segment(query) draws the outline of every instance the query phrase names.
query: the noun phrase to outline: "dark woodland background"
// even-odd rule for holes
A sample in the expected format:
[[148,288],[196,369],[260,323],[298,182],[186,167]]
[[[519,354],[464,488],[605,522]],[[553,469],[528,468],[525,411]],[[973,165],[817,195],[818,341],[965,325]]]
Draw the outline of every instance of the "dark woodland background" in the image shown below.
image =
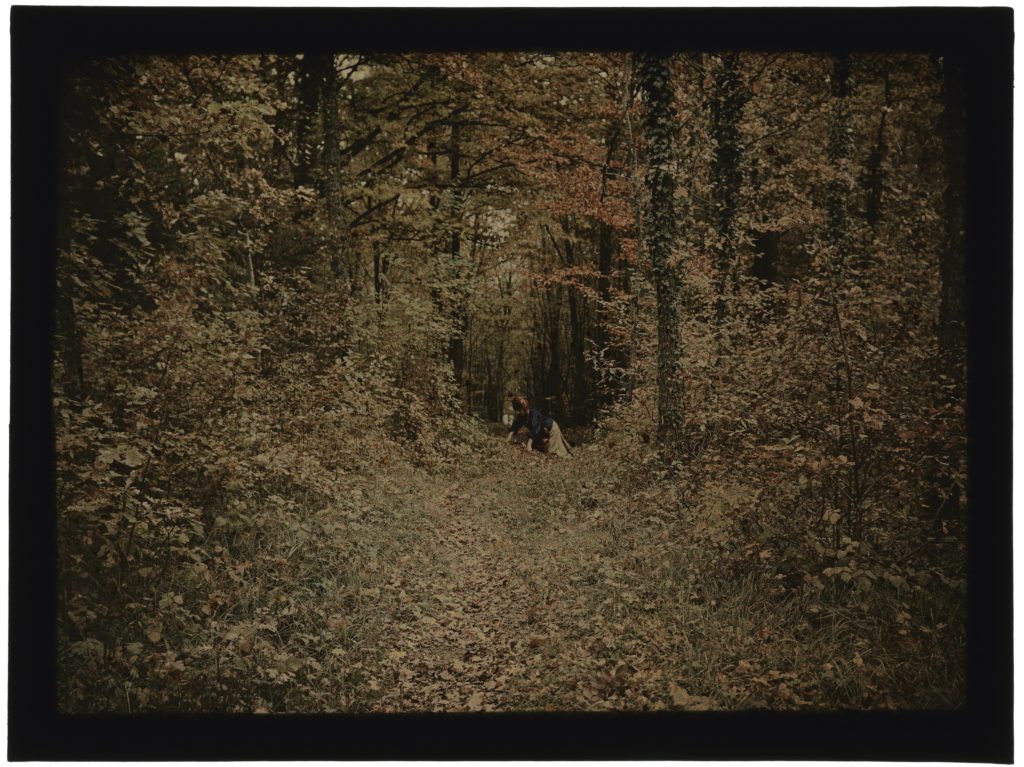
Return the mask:
[[[845,710],[841,718],[713,718],[696,740],[676,741],[677,719],[628,719],[662,755],[785,756],[1006,759],[1009,705],[1009,12],[653,13],[452,13],[370,12],[325,14],[14,11],[14,130],[11,754],[55,754],[48,730],[75,733],[85,754],[125,754],[103,737],[127,713],[461,711]],[[494,586],[484,542],[524,572],[522,600],[550,606],[524,615],[523,679],[495,708],[451,668],[411,656],[431,638],[407,627],[409,610],[430,626],[446,614],[439,572],[514,606],[514,588]],[[536,463],[501,445],[507,391],[525,392],[579,444],[572,463]],[[362,753],[429,753],[424,720],[338,720]],[[256,754],[250,720],[206,718],[165,748]],[[552,732],[586,734],[580,753],[612,745],[590,719],[529,717],[523,748],[562,742]],[[445,719],[474,755],[510,722]],[[134,718],[127,744],[144,754],[169,721]],[[549,564],[522,554],[554,536],[565,542]],[[427,752],[389,752],[388,722]],[[757,737],[743,745],[713,739],[743,721]],[[303,735],[311,721],[272,719],[257,727]],[[479,542],[447,521],[461,513],[488,530]],[[239,751],[211,751],[219,725]],[[659,636],[694,636],[692,645],[659,648]],[[454,557],[470,570],[450,572],[429,562]]]

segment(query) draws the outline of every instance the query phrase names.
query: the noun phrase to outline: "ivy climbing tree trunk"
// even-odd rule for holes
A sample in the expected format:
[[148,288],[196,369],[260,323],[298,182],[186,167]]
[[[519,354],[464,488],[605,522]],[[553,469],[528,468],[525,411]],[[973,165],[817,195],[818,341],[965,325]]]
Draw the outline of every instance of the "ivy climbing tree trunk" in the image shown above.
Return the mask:
[[888,116],[892,106],[892,80],[890,71],[886,69],[883,74],[884,103],[881,108],[875,143],[867,163],[866,183],[867,189],[867,199],[865,207],[865,217],[872,229],[873,234],[876,230],[881,219],[881,205],[884,178],[883,163],[887,149],[886,136],[886,128]]
[[648,153],[646,183],[649,194],[649,208],[645,237],[655,283],[657,308],[657,338],[658,438],[666,458],[674,457],[682,439],[684,424],[684,384],[680,368],[679,298],[680,268],[674,253],[677,242],[674,197],[676,182],[674,173],[675,149],[675,113],[672,105],[673,93],[668,57],[645,54],[638,58],[638,79],[647,103],[644,127]]
[[734,293],[739,285],[736,264],[738,248],[738,234],[736,230],[736,213],[742,178],[742,149],[739,131],[740,117],[747,98],[739,73],[739,53],[727,53],[722,56],[714,78],[711,99],[711,132],[716,146],[710,169],[716,233],[718,237],[716,318],[720,326],[727,315],[727,294],[731,280]]

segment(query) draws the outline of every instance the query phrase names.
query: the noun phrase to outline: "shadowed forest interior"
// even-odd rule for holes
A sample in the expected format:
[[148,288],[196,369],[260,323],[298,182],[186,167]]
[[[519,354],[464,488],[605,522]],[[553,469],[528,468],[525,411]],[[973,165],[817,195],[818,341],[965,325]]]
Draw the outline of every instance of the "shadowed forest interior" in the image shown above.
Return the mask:
[[[472,53],[141,56],[81,61],[64,81],[53,384],[58,528],[58,700],[66,712],[295,712],[732,709],[950,709],[965,703],[967,486],[964,262],[965,124],[963,61],[924,54],[718,52],[663,55],[612,53]],[[574,453],[566,459],[505,443],[514,393],[558,422]]]

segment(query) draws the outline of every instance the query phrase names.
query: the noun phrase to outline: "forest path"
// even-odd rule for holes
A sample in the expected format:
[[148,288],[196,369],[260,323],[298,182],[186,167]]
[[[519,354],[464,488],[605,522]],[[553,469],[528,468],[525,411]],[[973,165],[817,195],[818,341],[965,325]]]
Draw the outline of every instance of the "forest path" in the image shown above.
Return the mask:
[[[401,506],[403,537],[381,559],[373,598],[356,618],[366,629],[358,639],[360,670],[343,699],[344,710],[397,712],[726,710],[752,708],[797,710],[834,704],[895,706],[887,669],[870,665],[878,650],[878,638],[866,634],[859,605],[828,605],[813,588],[796,591],[777,578],[731,578],[706,567],[709,523],[728,495],[685,497],[668,483],[630,483],[610,464],[604,446],[583,446],[571,460],[543,456],[494,441],[449,462],[444,472],[431,472]],[[750,546],[748,555],[764,556]]]
[[425,540],[432,552],[428,567],[419,573],[413,588],[425,603],[418,618],[407,623],[400,614],[392,632],[403,648],[396,692],[400,698],[392,706],[440,710],[502,709],[509,706],[516,678],[540,670],[532,667],[527,634],[535,605],[543,599],[538,558],[493,514],[496,492],[479,482],[465,485],[447,484],[425,502],[425,521],[432,534]]
[[392,711],[567,710],[614,708],[665,708],[676,688],[663,673],[678,660],[679,645],[649,604],[643,605],[642,587],[630,583],[631,576],[618,560],[624,548],[617,529],[599,511],[582,517],[576,500],[589,491],[571,461],[521,453],[508,445],[457,475],[445,478],[422,500],[418,554],[405,559],[393,577],[404,583],[402,597],[378,623],[381,646],[380,691],[372,709]]

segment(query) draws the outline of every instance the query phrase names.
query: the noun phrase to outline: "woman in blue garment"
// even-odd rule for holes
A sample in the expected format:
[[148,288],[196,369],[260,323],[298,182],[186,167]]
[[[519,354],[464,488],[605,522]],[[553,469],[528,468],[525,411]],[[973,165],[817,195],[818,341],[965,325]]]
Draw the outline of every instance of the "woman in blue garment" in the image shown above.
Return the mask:
[[512,400],[512,406],[515,413],[515,418],[509,429],[507,441],[511,441],[512,437],[522,428],[526,428],[529,436],[525,446],[527,450],[533,449],[543,453],[552,454],[567,457],[571,454],[567,444],[562,436],[557,423],[550,417],[545,418],[537,408],[531,408],[527,399],[516,395]]

